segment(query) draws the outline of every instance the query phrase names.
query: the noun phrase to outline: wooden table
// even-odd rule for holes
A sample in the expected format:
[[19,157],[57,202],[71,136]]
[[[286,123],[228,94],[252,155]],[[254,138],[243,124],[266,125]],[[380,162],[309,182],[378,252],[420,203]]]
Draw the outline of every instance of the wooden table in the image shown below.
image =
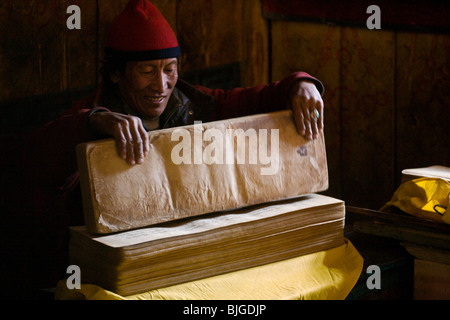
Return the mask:
[[375,210],[346,206],[346,217],[347,228],[351,228],[353,232],[358,232],[397,240],[414,258],[414,299],[450,299],[450,225],[414,217],[401,212],[383,212]]

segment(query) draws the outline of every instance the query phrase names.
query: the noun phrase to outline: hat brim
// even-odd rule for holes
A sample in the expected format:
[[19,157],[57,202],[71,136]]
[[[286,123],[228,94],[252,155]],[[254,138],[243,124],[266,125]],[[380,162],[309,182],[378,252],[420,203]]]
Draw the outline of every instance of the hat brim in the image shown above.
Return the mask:
[[156,50],[146,51],[121,51],[117,50],[107,47],[105,49],[107,53],[115,56],[121,60],[126,61],[145,61],[166,59],[179,57],[181,53],[179,46],[175,47]]

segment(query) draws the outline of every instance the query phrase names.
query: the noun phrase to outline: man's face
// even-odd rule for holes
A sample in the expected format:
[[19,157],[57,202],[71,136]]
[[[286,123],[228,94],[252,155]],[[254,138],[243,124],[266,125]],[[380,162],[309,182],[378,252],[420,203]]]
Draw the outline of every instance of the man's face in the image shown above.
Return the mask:
[[126,66],[125,74],[118,76],[114,82],[118,83],[120,91],[128,106],[141,115],[147,118],[155,118],[161,115],[165,109],[178,79],[177,58],[171,58],[169,59],[154,60],[148,61],[128,62]]

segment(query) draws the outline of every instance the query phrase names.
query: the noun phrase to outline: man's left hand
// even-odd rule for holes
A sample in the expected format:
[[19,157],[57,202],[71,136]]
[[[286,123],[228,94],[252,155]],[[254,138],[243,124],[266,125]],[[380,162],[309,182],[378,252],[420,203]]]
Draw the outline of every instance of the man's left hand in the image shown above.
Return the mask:
[[297,128],[299,134],[310,140],[318,137],[319,133],[323,130],[324,124],[323,120],[324,104],[321,96],[315,85],[312,81],[304,80],[295,83],[292,87],[290,92],[289,101]]

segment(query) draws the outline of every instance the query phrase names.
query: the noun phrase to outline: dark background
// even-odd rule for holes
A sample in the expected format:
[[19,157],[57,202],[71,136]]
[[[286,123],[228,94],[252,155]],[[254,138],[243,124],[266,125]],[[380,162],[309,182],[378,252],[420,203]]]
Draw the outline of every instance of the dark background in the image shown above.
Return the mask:
[[[402,169],[440,164],[450,166],[450,64],[449,5],[439,1],[379,1],[382,30],[368,30],[365,24],[368,17],[367,6],[378,2],[346,1],[194,0],[154,0],[154,4],[158,7],[177,33],[182,50],[181,73],[193,82],[218,87],[249,86],[278,80],[295,70],[305,71],[322,80],[325,86],[325,131],[329,169],[330,187],[326,194],[345,200],[347,204],[378,210],[390,197],[399,184]],[[23,0],[0,2],[0,123],[2,150],[2,195],[14,190],[13,185],[21,166],[15,157],[22,137],[35,128],[52,119],[99,83],[99,71],[106,31],[113,18],[123,9],[128,0]],[[74,4],[81,7],[81,30],[67,30],[67,7]],[[6,198],[2,196],[3,213],[14,211]]]

